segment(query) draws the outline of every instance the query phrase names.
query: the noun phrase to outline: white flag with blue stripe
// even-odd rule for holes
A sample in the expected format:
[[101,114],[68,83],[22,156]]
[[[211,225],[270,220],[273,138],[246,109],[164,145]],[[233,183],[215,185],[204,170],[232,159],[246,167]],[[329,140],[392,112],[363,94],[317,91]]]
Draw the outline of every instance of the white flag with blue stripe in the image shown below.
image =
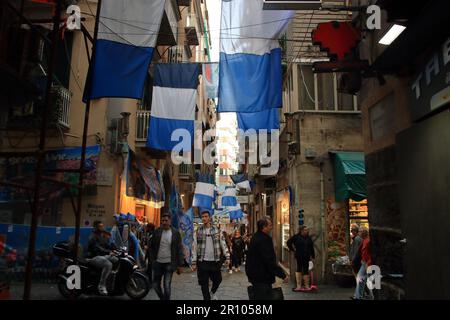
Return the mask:
[[199,64],[179,63],[181,64],[157,64],[155,67],[153,83],[152,107],[147,142],[147,147],[160,150],[171,151],[180,141],[171,141],[172,133],[178,129],[183,129],[188,131],[192,140],[194,136],[195,109],[197,97],[197,89],[199,82]]
[[197,182],[196,185],[192,206],[194,207],[207,208],[213,208],[214,198],[215,185],[213,184],[206,183],[202,182]]
[[236,188],[232,187],[228,188],[226,188],[223,194],[221,200],[222,198],[221,203],[222,207],[232,207],[237,205]]
[[228,210],[230,217],[231,220],[237,220],[242,218],[243,217],[243,213],[239,204],[237,204],[237,205],[230,208]]
[[[281,51],[278,40],[280,34],[286,27],[295,12],[279,10],[263,10],[263,0],[222,0],[222,13],[220,51],[219,84],[219,101],[218,112],[254,113],[258,118],[270,116],[275,117],[275,113],[263,114],[258,113],[273,108],[282,107],[282,82]],[[245,121],[251,119],[241,119],[241,128],[257,125],[262,128],[270,129],[276,126],[277,119],[271,118],[269,123],[262,121],[245,125]]]
[[[98,37],[96,41],[96,55],[93,67],[92,86],[90,98],[95,99],[105,97],[116,97],[141,99],[149,65],[151,61],[156,44],[165,6],[165,0],[103,0],[102,3]],[[89,94],[85,90],[84,102]]]

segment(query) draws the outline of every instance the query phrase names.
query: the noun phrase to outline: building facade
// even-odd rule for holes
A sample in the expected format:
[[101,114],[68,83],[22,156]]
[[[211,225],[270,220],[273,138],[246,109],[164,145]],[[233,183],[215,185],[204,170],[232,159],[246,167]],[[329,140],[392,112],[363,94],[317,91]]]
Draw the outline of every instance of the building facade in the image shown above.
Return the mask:
[[[151,106],[152,76],[153,71],[150,67],[143,100],[110,98],[92,101],[86,145],[98,148],[98,153],[93,155],[96,171],[83,197],[81,216],[81,226],[92,226],[93,220],[101,220],[112,226],[114,213],[130,213],[158,225],[161,211],[168,210],[171,192],[175,186],[182,199],[184,209],[190,208],[197,173],[214,173],[214,166],[203,164],[196,166],[192,164],[172,165],[169,153],[150,150],[145,147]],[[26,1],[22,14],[36,26],[31,29],[20,23],[12,8],[4,2],[0,5],[2,18],[0,45],[2,74],[15,80],[2,90],[1,109],[1,139],[4,143],[0,146],[1,158],[22,161],[25,152],[34,153],[38,143],[40,118],[38,106],[42,97],[42,83],[47,71],[47,61],[49,49],[44,41],[40,41],[35,32],[48,35],[50,31],[53,5]],[[67,150],[81,147],[85,106],[82,100],[92,46],[81,30],[66,30],[58,42],[56,57],[56,71],[53,83],[55,100],[49,109],[56,113],[46,134],[47,150],[59,150],[66,157]],[[194,63],[208,62],[211,44],[206,3],[200,0],[184,1],[171,0],[166,2],[153,63],[189,62]],[[61,226],[73,226],[76,222],[70,198],[52,189],[40,221],[40,225]],[[29,224],[31,213],[30,205],[25,196],[15,197],[9,186],[2,199],[3,223]],[[215,126],[215,104],[205,97],[200,75],[196,112],[196,122],[202,131]],[[78,1],[84,25],[92,37],[97,1]],[[148,167],[151,186],[139,184],[142,179],[132,161],[139,161]],[[77,182],[77,175],[64,173],[63,181]],[[16,10],[20,10],[20,1],[10,1]],[[79,166],[79,160],[69,165]],[[36,95],[28,94],[34,90],[38,91]],[[2,178],[8,178],[7,173],[3,172]],[[27,99],[19,99],[26,93]]]
[[[450,243],[445,235],[449,225],[449,172],[450,150],[449,71],[450,61],[449,4],[445,1],[426,1],[416,4],[408,10],[403,10],[409,4],[405,1],[380,1],[381,13],[381,29],[369,32],[359,46],[361,59],[367,59],[371,64],[371,70],[380,76],[364,79],[358,97],[361,104],[368,193],[371,246],[374,263],[380,266],[383,276],[379,299],[444,299],[449,297],[449,278],[445,267],[449,262],[449,257],[445,252]],[[394,25],[406,27],[398,37],[383,45],[380,41]],[[363,6],[368,1],[359,1]]]

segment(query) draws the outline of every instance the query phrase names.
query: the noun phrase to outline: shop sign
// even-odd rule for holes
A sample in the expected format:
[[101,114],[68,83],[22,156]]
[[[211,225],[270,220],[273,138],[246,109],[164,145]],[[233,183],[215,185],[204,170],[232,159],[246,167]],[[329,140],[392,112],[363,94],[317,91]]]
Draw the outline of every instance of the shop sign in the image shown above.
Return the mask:
[[112,186],[113,184],[113,169],[111,168],[98,168],[97,171],[97,185],[100,186]]
[[436,53],[435,52],[427,62],[421,72],[414,77],[410,87],[411,105],[411,115],[413,121],[418,120],[431,113],[450,103],[450,38],[448,38]]

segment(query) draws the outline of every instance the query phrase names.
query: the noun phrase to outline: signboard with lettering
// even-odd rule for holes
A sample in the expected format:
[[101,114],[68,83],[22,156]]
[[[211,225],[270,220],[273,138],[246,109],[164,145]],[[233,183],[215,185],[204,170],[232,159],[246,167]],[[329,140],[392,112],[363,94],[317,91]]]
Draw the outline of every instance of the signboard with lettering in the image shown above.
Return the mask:
[[97,185],[100,186],[112,186],[113,182],[113,169],[111,168],[97,168]]
[[448,38],[438,50],[434,52],[425,65],[425,66],[413,79],[411,86],[411,112],[412,120],[416,121],[428,115],[437,111],[450,103],[450,38]]

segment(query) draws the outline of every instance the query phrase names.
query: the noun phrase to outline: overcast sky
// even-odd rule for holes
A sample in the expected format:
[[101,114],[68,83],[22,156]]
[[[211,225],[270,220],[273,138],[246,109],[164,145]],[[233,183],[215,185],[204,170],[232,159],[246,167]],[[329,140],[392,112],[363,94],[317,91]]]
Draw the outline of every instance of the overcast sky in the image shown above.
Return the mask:
[[220,25],[221,1],[222,0],[206,0],[207,7],[209,15],[209,22],[211,33],[211,42],[212,46],[211,55],[211,61],[215,62],[219,62],[219,47]]

